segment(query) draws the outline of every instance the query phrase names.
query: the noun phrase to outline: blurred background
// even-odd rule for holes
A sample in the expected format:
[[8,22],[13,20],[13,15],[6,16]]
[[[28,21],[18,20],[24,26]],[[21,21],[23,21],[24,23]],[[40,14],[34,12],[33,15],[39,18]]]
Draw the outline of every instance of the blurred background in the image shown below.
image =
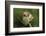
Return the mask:
[[29,25],[25,26],[24,24],[23,26],[22,19],[22,14],[26,9],[26,11],[31,13],[34,18],[30,23],[31,23],[32,27],[38,27],[39,25],[39,9],[30,9],[18,8],[14,8],[13,11],[14,9],[13,13],[14,12],[13,16],[14,14],[14,21],[13,19],[14,23],[14,28],[17,27],[29,27]]

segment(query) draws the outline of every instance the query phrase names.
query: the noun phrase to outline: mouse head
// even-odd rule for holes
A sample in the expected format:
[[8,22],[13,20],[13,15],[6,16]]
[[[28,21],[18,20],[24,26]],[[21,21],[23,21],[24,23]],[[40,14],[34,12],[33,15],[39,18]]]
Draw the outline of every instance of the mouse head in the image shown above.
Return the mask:
[[28,17],[29,16],[29,12],[24,12],[23,15],[24,17]]

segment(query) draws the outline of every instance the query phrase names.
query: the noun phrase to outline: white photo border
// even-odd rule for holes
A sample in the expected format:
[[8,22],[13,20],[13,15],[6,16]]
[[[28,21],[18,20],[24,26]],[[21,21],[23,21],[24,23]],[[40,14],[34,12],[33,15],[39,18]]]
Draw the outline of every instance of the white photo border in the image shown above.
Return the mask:
[[[30,31],[42,31],[43,30],[42,26],[43,28],[43,22],[42,24],[43,18],[42,14],[43,15],[42,11],[43,13],[42,9],[42,5],[38,6],[34,5],[35,6],[31,5],[10,5],[10,33],[13,32],[23,32],[27,31],[25,32]],[[24,28],[26,27],[22,28],[13,28],[13,8],[21,8],[32,9],[39,9],[39,27],[28,27]]]

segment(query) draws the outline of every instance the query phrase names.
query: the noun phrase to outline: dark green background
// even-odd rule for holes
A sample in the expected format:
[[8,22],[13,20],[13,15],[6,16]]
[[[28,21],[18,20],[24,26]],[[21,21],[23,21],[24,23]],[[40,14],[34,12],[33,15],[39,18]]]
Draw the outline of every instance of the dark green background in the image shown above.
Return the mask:
[[[33,16],[34,18],[31,22],[32,27],[38,27],[39,25],[39,9],[29,9],[17,8],[12,9],[15,10],[12,12],[14,12],[13,16],[14,18],[13,22],[14,21],[13,25],[14,24],[13,26],[16,27],[30,27],[28,26],[24,26],[22,22],[21,24],[22,18],[22,14],[25,10],[26,11],[30,12]],[[17,19],[17,17],[18,17],[18,18]]]

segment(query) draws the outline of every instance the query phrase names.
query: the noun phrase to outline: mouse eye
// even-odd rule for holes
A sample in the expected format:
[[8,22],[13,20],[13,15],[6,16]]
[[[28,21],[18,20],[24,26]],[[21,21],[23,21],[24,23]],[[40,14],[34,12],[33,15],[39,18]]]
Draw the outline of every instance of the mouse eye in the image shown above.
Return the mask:
[[26,16],[25,14],[24,16]]

